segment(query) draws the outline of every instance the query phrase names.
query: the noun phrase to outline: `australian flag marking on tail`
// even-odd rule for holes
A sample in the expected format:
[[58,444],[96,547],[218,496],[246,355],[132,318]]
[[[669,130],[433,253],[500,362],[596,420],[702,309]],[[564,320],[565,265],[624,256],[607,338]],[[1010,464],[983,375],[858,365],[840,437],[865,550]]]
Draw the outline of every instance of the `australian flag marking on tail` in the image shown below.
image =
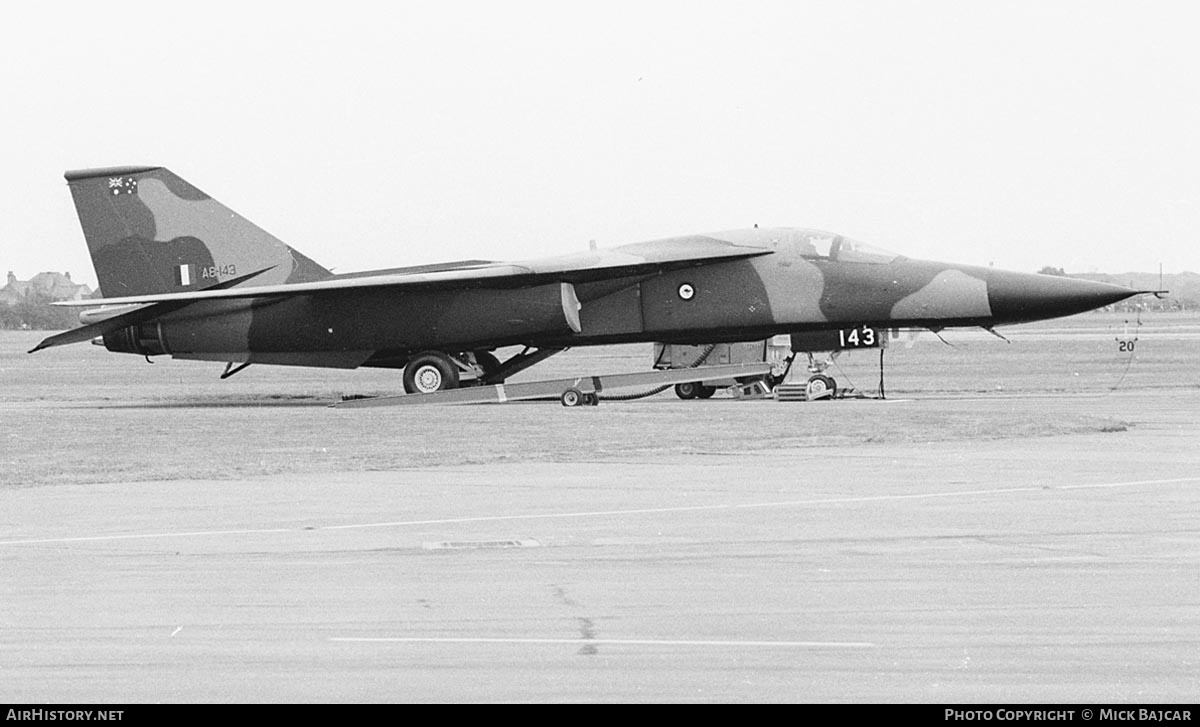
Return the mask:
[[108,187],[112,196],[118,196],[122,194],[136,194],[137,186],[137,180],[132,177],[110,177],[108,180]]

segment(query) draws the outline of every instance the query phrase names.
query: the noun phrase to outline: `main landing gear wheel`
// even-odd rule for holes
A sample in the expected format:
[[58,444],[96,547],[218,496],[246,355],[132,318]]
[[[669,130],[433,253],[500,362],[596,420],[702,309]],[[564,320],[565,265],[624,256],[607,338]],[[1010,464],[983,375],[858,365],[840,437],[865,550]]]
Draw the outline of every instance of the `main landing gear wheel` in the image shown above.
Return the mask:
[[811,377],[808,381],[806,387],[806,395],[808,400],[813,400],[833,397],[836,391],[836,381],[830,377],[822,374],[818,374]]
[[688,382],[684,383],[676,384],[674,388],[676,396],[681,399],[686,400],[697,398],[699,392],[703,385],[697,382]]
[[404,388],[407,393],[430,393],[438,391],[457,388],[459,384],[458,369],[447,356],[438,352],[424,352],[410,359],[404,370],[403,379]]

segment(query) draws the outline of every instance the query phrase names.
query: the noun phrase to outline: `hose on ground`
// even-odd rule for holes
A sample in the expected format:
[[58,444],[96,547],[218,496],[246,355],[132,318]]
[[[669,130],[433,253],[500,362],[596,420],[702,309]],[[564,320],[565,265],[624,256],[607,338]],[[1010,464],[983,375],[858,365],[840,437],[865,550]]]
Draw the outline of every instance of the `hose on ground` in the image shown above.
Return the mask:
[[[600,396],[598,397],[600,401],[630,401],[645,398],[656,395],[672,387],[674,384],[667,384],[649,390],[633,394]],[[697,359],[685,368],[690,369],[696,368],[703,364],[704,362],[718,345],[714,343],[707,346],[697,358]]]

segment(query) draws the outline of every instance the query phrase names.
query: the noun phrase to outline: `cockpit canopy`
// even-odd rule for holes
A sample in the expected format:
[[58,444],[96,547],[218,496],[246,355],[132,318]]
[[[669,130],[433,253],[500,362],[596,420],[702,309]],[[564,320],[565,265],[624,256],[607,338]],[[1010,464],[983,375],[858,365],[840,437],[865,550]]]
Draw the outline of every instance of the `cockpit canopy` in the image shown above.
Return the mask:
[[801,256],[840,262],[848,262],[886,264],[896,259],[899,255],[885,249],[832,233],[814,230],[795,230]]

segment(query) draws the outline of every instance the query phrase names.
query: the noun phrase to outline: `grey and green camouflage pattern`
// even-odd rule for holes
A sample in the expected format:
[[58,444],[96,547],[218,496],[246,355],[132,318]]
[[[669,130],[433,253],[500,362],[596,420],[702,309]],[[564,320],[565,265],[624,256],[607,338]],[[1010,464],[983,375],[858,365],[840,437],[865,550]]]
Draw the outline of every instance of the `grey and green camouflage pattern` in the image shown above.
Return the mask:
[[189,359],[353,368],[359,366],[405,367],[417,355],[441,362],[442,386],[456,385],[459,372],[445,366],[478,367],[500,381],[508,373],[489,352],[516,344],[539,350],[640,341],[703,343],[757,340],[781,333],[865,326],[876,328],[994,326],[1074,314],[1121,300],[1138,292],[1109,284],[905,258],[836,234],[809,229],[757,228],[660,240],[533,261],[500,264],[476,260],[420,267],[335,275],[162,167],[127,167],[66,173],[104,298],[121,306],[84,313],[85,328],[46,340],[40,348],[102,335],[109,350]]
[[256,284],[303,282],[330,277],[331,273],[164,168],[128,167],[66,173],[67,179],[95,267],[101,292],[109,297],[201,289],[226,279],[270,267],[274,268],[256,280]]

